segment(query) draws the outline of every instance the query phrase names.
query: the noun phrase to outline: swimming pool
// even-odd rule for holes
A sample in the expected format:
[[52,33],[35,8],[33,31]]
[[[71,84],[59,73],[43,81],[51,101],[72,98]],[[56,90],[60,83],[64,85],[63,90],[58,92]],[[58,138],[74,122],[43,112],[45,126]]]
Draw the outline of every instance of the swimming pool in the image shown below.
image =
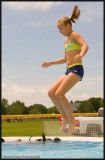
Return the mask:
[[48,141],[44,143],[36,141],[36,140],[27,141],[13,142],[6,142],[2,143],[2,158],[7,159],[31,159],[50,158],[104,158],[103,153],[103,141],[91,141],[91,137],[86,141],[82,140],[71,140],[74,139],[70,137],[70,139],[68,136],[68,140],[63,138],[64,139],[60,138],[62,141],[58,142],[54,142]]

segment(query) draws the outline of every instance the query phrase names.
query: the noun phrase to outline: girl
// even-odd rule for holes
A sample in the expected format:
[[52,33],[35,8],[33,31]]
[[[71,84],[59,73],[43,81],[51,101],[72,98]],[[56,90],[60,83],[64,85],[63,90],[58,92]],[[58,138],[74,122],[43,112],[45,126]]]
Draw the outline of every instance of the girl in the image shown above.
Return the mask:
[[65,57],[58,60],[47,62],[42,63],[42,68],[44,67],[46,68],[52,65],[58,64],[67,63],[67,69],[65,73],[55,82],[48,92],[48,94],[50,98],[61,114],[63,118],[63,123],[61,129],[60,127],[60,131],[63,130],[67,122],[69,123],[69,126],[68,135],[70,135],[73,133],[75,126],[76,123],[73,117],[69,102],[65,96],[66,93],[78,82],[82,80],[84,73],[84,71],[82,63],[82,59],[83,57],[86,53],[88,49],[88,45],[87,44],[84,40],[78,33],[73,31],[72,28],[72,22],[75,23],[76,23],[76,21],[80,15],[80,10],[79,10],[77,5],[76,4],[72,13],[71,17],[63,17],[59,19],[57,23],[57,27],[60,33],[67,37],[64,41],[65,51]]

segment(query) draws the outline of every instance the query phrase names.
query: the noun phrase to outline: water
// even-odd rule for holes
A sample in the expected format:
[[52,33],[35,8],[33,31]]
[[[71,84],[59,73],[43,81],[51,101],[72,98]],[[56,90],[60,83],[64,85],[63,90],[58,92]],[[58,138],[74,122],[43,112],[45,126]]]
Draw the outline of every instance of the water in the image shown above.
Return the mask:
[[48,158],[104,158],[103,153],[103,142],[99,142],[83,141],[62,141],[58,142],[45,142],[45,144],[44,144],[41,142],[8,142],[2,143],[2,158],[7,159],[31,159]]

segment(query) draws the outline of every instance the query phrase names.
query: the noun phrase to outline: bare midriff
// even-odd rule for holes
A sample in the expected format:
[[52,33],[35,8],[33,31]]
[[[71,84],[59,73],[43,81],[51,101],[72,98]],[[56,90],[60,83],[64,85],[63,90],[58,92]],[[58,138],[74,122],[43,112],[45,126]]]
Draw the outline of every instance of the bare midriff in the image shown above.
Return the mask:
[[82,60],[75,61],[74,58],[76,55],[80,54],[81,50],[70,50],[72,51],[68,51],[66,52],[67,66],[77,63],[82,63]]

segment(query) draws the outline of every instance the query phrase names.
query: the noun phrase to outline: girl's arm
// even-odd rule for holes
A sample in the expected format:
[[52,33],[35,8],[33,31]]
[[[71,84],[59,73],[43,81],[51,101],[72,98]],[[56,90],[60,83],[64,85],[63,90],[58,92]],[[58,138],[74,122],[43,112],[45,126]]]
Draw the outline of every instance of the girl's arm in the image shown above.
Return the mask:
[[59,64],[66,63],[67,59],[66,61],[66,57],[53,61],[45,62],[41,64],[42,68],[45,67],[46,68],[52,65]]
[[89,48],[87,44],[81,36],[76,32],[75,32],[73,36],[75,42],[76,42],[80,45],[82,46],[82,50],[81,50],[80,54],[75,56],[75,60],[78,60],[78,57],[80,59],[81,58],[82,59],[84,55],[85,55],[88,50],[88,48]]

